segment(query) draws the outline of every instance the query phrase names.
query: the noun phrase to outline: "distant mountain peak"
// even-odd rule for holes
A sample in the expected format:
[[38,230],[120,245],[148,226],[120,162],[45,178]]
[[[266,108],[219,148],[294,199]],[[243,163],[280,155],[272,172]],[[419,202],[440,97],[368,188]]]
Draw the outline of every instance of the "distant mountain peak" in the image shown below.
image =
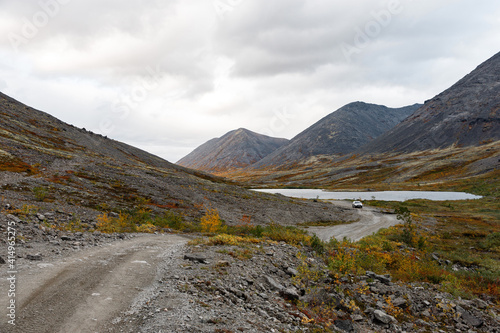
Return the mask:
[[412,113],[421,105],[417,104],[400,108],[389,108],[385,106],[356,101],[348,104],[329,114],[293,138],[290,143],[277,150],[252,166],[254,168],[273,166],[281,166],[300,162],[314,156],[325,155],[344,155],[352,152],[395,126]]
[[429,100],[410,117],[394,128],[359,150],[360,153],[370,153],[398,151],[403,152],[421,151],[452,146],[476,146],[486,142],[500,140],[500,53],[497,53],[448,89]]
[[219,138],[211,139],[177,162],[181,166],[213,173],[218,173],[245,167],[254,163],[260,160],[288,142],[288,139],[275,138],[260,134],[254,132],[244,128],[239,128],[225,134]]

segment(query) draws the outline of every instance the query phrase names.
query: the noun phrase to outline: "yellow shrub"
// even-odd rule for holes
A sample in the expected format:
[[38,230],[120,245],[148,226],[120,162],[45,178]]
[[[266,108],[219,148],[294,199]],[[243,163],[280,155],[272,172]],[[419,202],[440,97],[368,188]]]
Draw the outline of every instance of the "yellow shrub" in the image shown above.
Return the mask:
[[97,222],[98,220],[96,227],[98,231],[105,233],[111,233],[116,232],[116,226],[114,222],[113,223],[113,219],[106,214],[102,214],[97,217]]
[[225,234],[221,234],[214,237],[212,237],[208,240],[208,244],[211,245],[240,245],[244,243],[259,243],[262,241],[261,240],[254,238],[250,238],[231,235]]
[[213,233],[219,230],[221,226],[221,222],[218,211],[215,209],[208,209],[207,213],[201,218],[201,222],[200,224],[202,228],[202,231],[207,232]]
[[155,226],[153,224],[147,223],[148,224],[143,224],[138,227],[137,230],[140,233],[153,233],[157,230]]
[[97,217],[97,225],[96,227],[98,231],[105,233],[115,233],[130,232],[134,232],[137,230],[136,226],[127,214],[121,214],[116,218],[111,217],[106,214],[102,214]]

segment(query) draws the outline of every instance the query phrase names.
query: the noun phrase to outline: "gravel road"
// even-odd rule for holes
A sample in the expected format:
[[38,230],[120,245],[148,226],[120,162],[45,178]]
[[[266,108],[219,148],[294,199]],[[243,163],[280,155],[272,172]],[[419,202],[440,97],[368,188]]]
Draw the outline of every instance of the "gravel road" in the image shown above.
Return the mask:
[[[7,293],[0,293],[1,315],[0,332],[42,333],[69,332],[116,332],[121,325],[119,317],[149,301],[159,270],[173,254],[182,248],[188,239],[175,235],[140,235],[129,240],[108,244],[104,246],[78,252],[69,257],[49,260],[45,260],[41,263],[34,262],[18,268],[16,291],[16,326],[6,323],[7,313],[4,304],[8,304]],[[0,290],[8,290],[5,272],[1,273]]]
[[[12,298],[8,298],[8,293],[0,293],[1,314],[0,332],[44,333],[71,332],[133,332],[135,327],[143,326],[141,310],[155,298],[162,276],[165,272],[178,270],[174,257],[178,257],[188,239],[177,235],[167,234],[156,235],[140,234],[128,239],[78,251],[68,256],[46,256],[43,261],[20,260],[16,274],[16,313],[15,327],[7,323],[7,306]],[[308,227],[308,231],[316,233],[322,240],[329,240],[331,236],[340,239],[347,237],[355,241],[382,228],[398,223],[395,215],[384,214],[371,207],[353,210],[355,218],[359,218],[359,222],[331,227]],[[0,290],[9,290],[10,284],[7,271],[3,269],[0,273]],[[350,210],[350,202],[335,201],[334,205]],[[171,307],[176,308],[180,306],[181,300],[175,297],[177,304]],[[52,244],[42,243],[37,244],[51,249]]]
[[[307,231],[316,234],[322,241],[328,241],[333,237],[340,241],[345,237],[353,241],[357,241],[376,232],[382,228],[387,228],[400,223],[397,219],[395,214],[382,213],[381,211],[373,207],[365,206],[361,209],[352,209],[355,213],[354,218],[359,220],[358,221],[350,224],[343,224],[334,226],[322,227],[308,227]],[[351,208],[351,202],[333,200],[332,204],[345,208]]]

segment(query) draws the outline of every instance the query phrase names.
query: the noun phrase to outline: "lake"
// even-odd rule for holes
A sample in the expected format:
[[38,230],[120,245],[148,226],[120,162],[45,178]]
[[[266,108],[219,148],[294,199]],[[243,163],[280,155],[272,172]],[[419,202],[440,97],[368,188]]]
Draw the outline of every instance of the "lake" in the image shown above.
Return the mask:
[[462,192],[421,191],[386,191],[352,192],[332,192],[319,189],[253,189],[256,191],[268,193],[279,194],[290,197],[309,199],[338,200],[368,200],[397,201],[404,201],[414,199],[424,199],[436,201],[457,200],[480,199],[480,196]]

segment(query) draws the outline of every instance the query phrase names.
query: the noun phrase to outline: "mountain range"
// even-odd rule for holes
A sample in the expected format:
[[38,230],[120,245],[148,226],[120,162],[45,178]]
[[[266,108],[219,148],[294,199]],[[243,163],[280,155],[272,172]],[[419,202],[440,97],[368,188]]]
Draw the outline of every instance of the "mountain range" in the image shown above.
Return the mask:
[[248,167],[255,169],[273,167],[289,167],[295,164],[304,162],[311,158],[315,158],[323,156],[342,156],[354,152],[365,144],[373,140],[397,125],[422,105],[418,104],[399,108],[390,108],[385,106],[360,102],[355,102],[346,105],[326,116],[290,140],[273,138],[255,133],[245,129],[240,129],[229,132],[220,138],[211,139],[177,162],[179,165],[215,174],[227,172]]
[[192,152],[177,162],[177,164],[185,167],[213,173],[246,167],[262,159],[279,148],[287,144],[290,140],[270,137],[256,133],[243,128],[229,132],[221,137],[210,140],[197,148]]
[[27,207],[36,200],[38,190],[45,197],[38,203],[47,209],[71,212],[72,216],[89,216],[92,221],[102,212],[126,212],[138,207],[146,209],[153,214],[159,214],[166,211],[173,212],[187,220],[197,220],[209,209],[217,209],[222,219],[229,224],[238,224],[244,218],[255,224],[279,223],[288,224],[304,221],[328,221],[342,219],[345,214],[339,210],[321,203],[305,202],[284,197],[277,197],[248,190],[234,184],[227,180],[173,164],[159,157],[129,145],[68,124],[44,112],[29,107],[0,92],[0,185],[2,200],[18,207]]
[[488,142],[500,140],[500,54],[499,52],[451,87],[435,97],[428,101],[413,114],[397,126],[361,149],[360,153],[376,153],[396,151],[403,152],[411,152],[456,146],[460,147],[473,146]]
[[[322,158],[330,160],[353,154],[362,156],[386,153],[408,153],[453,147],[461,147],[476,146],[500,140],[500,53],[498,53],[448,89],[423,104],[416,104],[400,108],[389,108],[385,106],[358,102],[350,103],[328,115],[293,138],[287,143],[282,145],[246,167],[245,171],[274,169],[286,170],[312,163]],[[195,150],[197,158],[202,161],[201,170],[209,170],[227,171],[243,165],[232,166],[227,158],[223,163],[210,157],[216,152],[218,156],[232,155],[232,161],[238,161],[237,156],[246,154],[247,150],[251,152],[255,148],[249,140],[242,138],[246,143],[239,141],[237,146],[225,141],[223,146],[212,140],[201,148]],[[191,167],[197,168],[196,162],[191,161]],[[210,170],[204,166],[210,164]]]
[[309,158],[323,155],[340,156],[352,153],[365,144],[373,140],[382,134],[391,129],[411,114],[421,105],[417,104],[400,108],[391,108],[384,106],[359,102],[355,102],[344,106],[336,111],[331,113],[294,137],[290,142],[272,153],[252,166],[254,168],[274,166],[284,166],[305,161]]

